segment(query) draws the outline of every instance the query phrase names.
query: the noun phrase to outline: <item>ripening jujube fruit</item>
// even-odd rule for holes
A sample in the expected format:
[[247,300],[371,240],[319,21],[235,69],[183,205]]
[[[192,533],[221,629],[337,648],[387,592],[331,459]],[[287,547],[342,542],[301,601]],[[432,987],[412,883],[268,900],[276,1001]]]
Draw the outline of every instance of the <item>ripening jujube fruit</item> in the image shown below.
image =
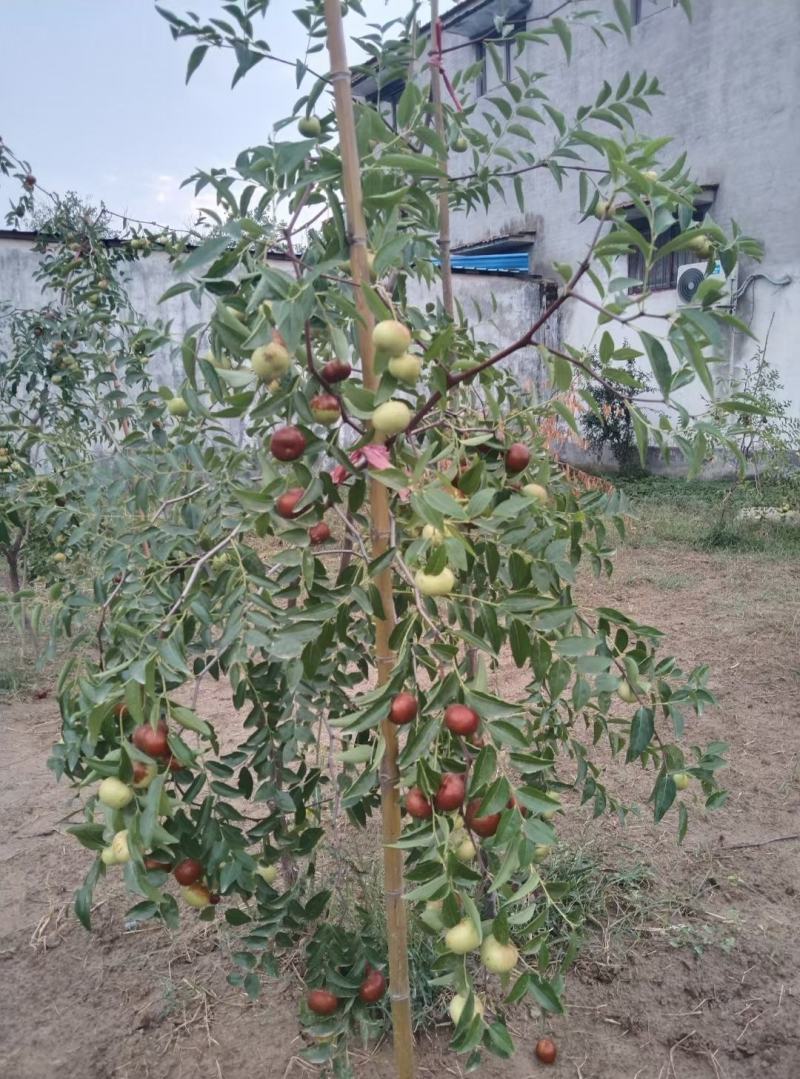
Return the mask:
[[198,909],[214,904],[219,901],[217,897],[212,896],[209,889],[203,883],[196,883],[191,885],[181,888],[181,894],[188,905]]
[[480,797],[470,801],[465,812],[465,819],[467,826],[479,836],[486,838],[495,834],[499,825],[501,816],[499,812],[486,815],[481,817],[477,816],[481,801]]
[[433,808],[432,803],[428,800],[420,789],[415,787],[410,789],[407,793],[405,799],[405,807],[410,816],[419,819],[430,819],[433,814]]
[[516,474],[523,471],[528,465],[530,461],[530,452],[527,446],[523,443],[515,442],[507,449],[505,457],[505,463],[506,471],[512,474]]
[[142,752],[152,757],[158,758],[167,756],[170,752],[168,741],[168,729],[166,723],[162,719],[154,729],[149,723],[141,724],[134,729],[131,738],[133,745]]
[[448,595],[452,592],[455,585],[455,576],[448,566],[437,574],[429,574],[422,571],[416,571],[414,578],[415,584],[423,596],[441,596]]
[[338,999],[332,992],[322,989],[313,989],[308,993],[307,1000],[307,1004],[310,1010],[318,1015],[325,1016],[330,1016],[337,1010],[339,1003]]
[[152,856],[148,856],[143,859],[143,863],[146,870],[151,871],[163,871],[168,872],[171,868],[170,864]]
[[395,320],[384,320],[375,325],[372,336],[375,348],[393,357],[403,356],[411,342],[411,333],[405,325]]
[[198,859],[188,858],[180,862],[174,869],[173,874],[178,883],[184,886],[189,886],[200,880],[203,875],[204,869],[203,865]]
[[451,952],[458,955],[462,955],[477,949],[480,945],[481,941],[478,931],[470,918],[464,918],[445,933],[445,946]]
[[460,808],[463,803],[466,791],[466,780],[463,773],[445,773],[442,777],[439,788],[436,794],[434,801],[437,809],[447,812]]
[[329,384],[334,384],[348,378],[352,372],[352,368],[350,363],[336,359],[327,363],[322,367],[321,372],[322,378]]
[[307,446],[306,438],[298,428],[290,425],[277,429],[271,436],[269,447],[273,456],[280,461],[287,462],[298,459],[304,452]]
[[465,705],[456,702],[447,707],[444,714],[444,724],[451,732],[460,736],[468,736],[473,734],[477,731],[480,724],[480,718],[477,712]]
[[303,117],[298,121],[298,133],[305,138],[317,138],[321,133],[321,123],[318,117],[312,115]]
[[405,353],[398,357],[392,357],[388,362],[387,366],[390,373],[398,380],[414,384],[418,381],[421,373],[421,362],[420,358],[409,353]]
[[408,427],[412,417],[411,411],[405,402],[396,400],[390,400],[378,406],[372,414],[372,425],[377,434],[388,436],[392,436],[400,433]]
[[115,777],[108,777],[99,784],[98,795],[100,801],[111,808],[118,809],[123,808],[131,802],[134,797],[133,789]]
[[338,399],[332,394],[327,393],[316,395],[310,399],[309,406],[313,417],[316,422],[326,426],[330,426],[336,423],[341,417],[341,407]]
[[297,505],[300,501],[305,493],[303,488],[298,487],[290,489],[276,499],[275,508],[278,515],[285,519],[291,519],[299,515],[301,511],[296,510]]
[[377,970],[369,970],[366,975],[359,988],[358,997],[364,1003],[371,1004],[376,1002],[382,998],[386,989],[386,979],[382,972]]
[[557,1054],[557,1049],[553,1040],[548,1037],[543,1037],[537,1041],[535,1048],[535,1053],[540,1062],[547,1064],[552,1064],[556,1060]]
[[308,531],[310,544],[315,546],[327,542],[331,537],[331,532],[329,527],[326,522],[322,521],[310,527]]
[[277,341],[273,341],[268,344],[255,349],[251,357],[251,368],[260,380],[268,382],[280,377],[287,372],[291,364],[291,357],[287,349]]
[[[448,1011],[453,1024],[457,1025],[467,1003],[467,996],[460,994],[455,994],[448,1007]],[[485,1008],[483,1003],[478,996],[474,996],[474,1015],[481,1016],[484,1014]]]
[[417,714],[418,710],[418,703],[416,698],[410,692],[401,692],[394,697],[391,703],[389,713],[389,718],[392,723],[399,725],[404,725],[413,721]]
[[136,790],[147,789],[157,773],[157,769],[155,764],[145,764],[137,760],[133,765],[133,772],[132,785]]

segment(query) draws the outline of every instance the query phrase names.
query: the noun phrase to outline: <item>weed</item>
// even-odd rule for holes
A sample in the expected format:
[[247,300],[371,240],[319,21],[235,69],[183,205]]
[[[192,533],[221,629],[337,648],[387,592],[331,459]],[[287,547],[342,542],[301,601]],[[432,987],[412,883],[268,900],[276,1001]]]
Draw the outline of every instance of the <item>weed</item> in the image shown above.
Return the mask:
[[[792,476],[778,476],[767,480],[742,482],[733,491],[728,483],[715,481],[689,481],[652,477],[619,481],[630,501],[635,515],[630,542],[635,546],[653,546],[664,542],[675,543],[705,551],[732,552],[739,554],[756,554],[775,559],[796,558],[800,553],[800,528],[788,521],[768,519],[740,519],[737,512],[755,507],[775,507],[779,509],[800,509],[800,479]],[[723,522],[722,510],[725,505],[729,510]]]
[[687,924],[671,927],[671,931],[668,941],[669,945],[674,948],[689,947],[696,957],[702,956],[705,951],[712,948],[718,948],[727,955],[732,952],[736,944],[736,936],[729,930],[715,924],[704,923],[699,925]]

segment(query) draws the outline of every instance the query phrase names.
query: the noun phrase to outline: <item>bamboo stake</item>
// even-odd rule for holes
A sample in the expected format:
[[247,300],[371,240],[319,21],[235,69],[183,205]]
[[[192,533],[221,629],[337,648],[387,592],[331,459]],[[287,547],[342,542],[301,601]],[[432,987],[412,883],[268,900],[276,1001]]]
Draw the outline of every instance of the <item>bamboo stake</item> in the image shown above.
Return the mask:
[[[381,725],[385,748],[380,774],[384,854],[384,879],[389,959],[390,996],[392,1009],[394,1052],[397,1079],[414,1079],[415,1071],[408,971],[408,941],[406,905],[403,896],[403,854],[394,846],[401,833],[397,730],[386,718]],[[356,305],[361,321],[358,330],[359,347],[365,388],[374,389],[377,385],[372,338],[374,319],[365,299],[362,285],[369,280],[366,225],[363,213],[360,171],[351,86],[340,0],[325,0],[324,7],[328,46],[342,161],[343,190],[348,226],[348,237]],[[376,620],[376,661],[378,686],[388,681],[396,660],[389,647],[389,639],[395,623],[392,571],[388,568],[377,575],[375,583],[381,598],[384,617]],[[369,491],[373,559],[387,550],[392,535],[388,488],[371,479]]]

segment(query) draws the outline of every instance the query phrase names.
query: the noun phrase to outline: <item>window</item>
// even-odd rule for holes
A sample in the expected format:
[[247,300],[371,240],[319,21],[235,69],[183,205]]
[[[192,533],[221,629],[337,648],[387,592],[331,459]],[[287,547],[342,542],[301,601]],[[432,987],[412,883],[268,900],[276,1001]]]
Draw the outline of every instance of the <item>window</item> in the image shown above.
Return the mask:
[[397,131],[397,106],[404,87],[403,82],[399,80],[388,84],[377,91],[368,95],[366,99],[377,108],[385,121],[393,130]]
[[511,23],[509,33],[500,39],[491,37],[475,43],[475,59],[481,66],[476,82],[476,90],[477,96],[482,96],[500,84],[494,60],[487,56],[486,42],[492,42],[495,48],[499,53],[503,71],[503,81],[509,81],[513,80],[515,63],[519,62],[518,46],[514,36],[525,30],[527,23],[523,20]]
[[669,10],[675,6],[676,0],[630,0],[630,8],[631,22],[635,25],[661,12]]
[[483,96],[487,91],[487,78],[486,51],[485,42],[475,42],[475,59],[481,66],[476,82],[476,93],[478,97]]
[[[681,250],[654,261],[647,284],[651,291],[673,290],[677,284],[677,275],[679,267],[685,264],[698,261],[698,255],[690,250]],[[644,256],[637,248],[628,254],[628,277],[640,280],[644,280],[645,268]],[[677,223],[657,237],[656,248],[661,248],[678,235],[680,230]],[[631,223],[645,235],[650,236],[644,222],[635,220]],[[630,291],[634,293],[642,292],[642,287],[633,286]]]

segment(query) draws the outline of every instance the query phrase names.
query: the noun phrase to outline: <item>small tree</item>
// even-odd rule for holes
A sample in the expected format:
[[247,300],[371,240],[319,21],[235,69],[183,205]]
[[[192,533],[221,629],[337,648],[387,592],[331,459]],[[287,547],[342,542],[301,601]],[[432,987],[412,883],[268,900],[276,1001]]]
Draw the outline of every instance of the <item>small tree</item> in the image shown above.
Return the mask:
[[[637,368],[636,361],[640,353],[633,349],[625,359],[627,344],[618,350],[618,358],[625,366],[616,372],[612,378],[604,378],[598,382],[589,377],[585,381],[585,387],[592,402],[592,406],[580,412],[580,426],[589,445],[600,460],[604,451],[607,447],[616,459],[621,472],[630,474],[641,468],[632,414],[628,403],[632,394],[640,395],[653,389],[646,375]],[[594,370],[598,366],[596,357],[592,357],[591,365]]]
[[[28,165],[5,146],[0,146],[0,173],[17,177],[22,191],[6,218],[10,225],[27,216],[41,230],[34,246],[41,256],[35,278],[42,288],[43,305],[30,309],[0,308],[0,330],[5,341],[0,348],[0,552],[5,557],[12,593],[41,575],[51,582],[61,576],[67,555],[80,549],[78,526],[88,480],[101,456],[125,447],[133,416],[140,416],[147,427],[161,423],[162,406],[152,407],[159,398],[150,390],[146,364],[151,354],[167,340],[161,328],[147,328],[132,309],[117,271],[149,246],[149,241],[134,238],[131,243],[109,243],[107,212],[89,206],[72,193],[62,199],[40,188]],[[34,201],[38,189],[43,201]]]
[[[84,822],[70,829],[96,856],[75,906],[88,927],[93,888],[117,864],[138,901],[128,916],[177,921],[179,906],[165,886],[173,870],[186,904],[243,930],[232,981],[254,996],[285,950],[305,947],[307,1058],[349,1075],[346,1047],[350,1027],[376,1021],[388,956],[376,939],[330,920],[330,891],[316,864],[325,832],[337,809],[358,829],[381,810],[391,1003],[398,1077],[414,1075],[405,924],[409,909],[429,928],[438,953],[430,976],[452,990],[453,1045],[475,1067],[482,1047],[505,1056],[513,1051],[506,1009],[527,999],[546,1012],[562,1011],[563,970],[552,963],[546,925],[559,903],[548,887],[547,859],[562,817],[577,801],[624,818],[629,808],[606,784],[600,744],[651,774],[654,819],[675,808],[681,838],[689,817],[680,793],[691,781],[711,808],[724,800],[716,780],[725,746],[683,748],[684,724],[711,700],[704,666],[686,673],[659,651],[660,633],[609,606],[589,613],[573,592],[580,565],[610,574],[612,535],[623,527],[620,495],[572,490],[546,452],[537,427],[560,403],[531,405],[501,361],[523,347],[539,346],[557,389],[568,390],[576,373],[618,386],[630,352],[603,343],[597,368],[580,348],[544,349],[542,330],[566,303],[599,306],[599,321],[625,320],[676,419],[652,422],[632,391],[625,398],[640,447],[673,438],[697,467],[724,430],[706,421],[695,427],[671,394],[696,376],[710,384],[707,360],[726,315],[707,294],[701,314],[682,308],[665,321],[663,339],[639,329],[645,297],[614,286],[612,264],[634,244],[649,267],[666,250],[701,245],[728,268],[755,244],[712,223],[692,224],[694,186],[681,159],[661,162],[665,142],[636,135],[633,117],[660,88],[652,75],[627,75],[568,120],[524,69],[497,94],[457,107],[442,102],[440,51],[428,62],[410,16],[398,42],[376,27],[363,39],[379,83],[405,77],[394,123],[352,95],[339,0],[305,0],[296,13],[310,38],[297,77],[307,88],[292,111],[302,137],[281,137],[241,153],[233,170],[196,174],[196,189],[214,187],[224,216],[217,234],[180,259],[178,290],[216,302],[211,320],[192,329],[181,348],[186,375],[165,445],[125,459],[114,513],[90,543],[91,593],[76,583],[64,603],[73,632],[81,620],[97,635],[99,657],[84,656],[62,676],[63,737],[51,765],[87,792]],[[483,350],[454,311],[447,267],[448,217],[511,191],[523,204],[522,176],[543,169],[560,185],[577,174],[579,208],[598,223],[580,263],[557,268],[563,282],[544,312],[520,338],[495,351]],[[190,76],[211,47],[231,48],[238,62],[234,82],[256,66],[279,60],[255,32],[267,0],[241,0],[212,22],[162,11],[176,38],[191,38]],[[214,728],[179,692],[205,676],[227,680],[244,725],[238,745],[221,751]],[[532,22],[515,40],[531,48],[561,42],[569,59],[572,32],[631,31],[624,4],[612,23],[585,12]],[[272,235],[249,210],[278,201],[285,213],[281,244],[289,267],[268,262]],[[434,259],[442,263],[443,301],[433,314],[408,304],[407,281],[440,282]],[[494,673],[507,653],[528,680],[512,700],[496,691]],[[229,418],[241,419],[258,451],[258,470],[224,429]],[[618,204],[632,198],[648,221],[651,240],[630,226]],[[478,956],[495,978],[485,1006],[473,988]],[[449,142],[469,146],[468,166],[449,167]],[[683,232],[659,251],[655,239],[677,219]],[[465,68],[449,84],[464,97],[471,73]]]

